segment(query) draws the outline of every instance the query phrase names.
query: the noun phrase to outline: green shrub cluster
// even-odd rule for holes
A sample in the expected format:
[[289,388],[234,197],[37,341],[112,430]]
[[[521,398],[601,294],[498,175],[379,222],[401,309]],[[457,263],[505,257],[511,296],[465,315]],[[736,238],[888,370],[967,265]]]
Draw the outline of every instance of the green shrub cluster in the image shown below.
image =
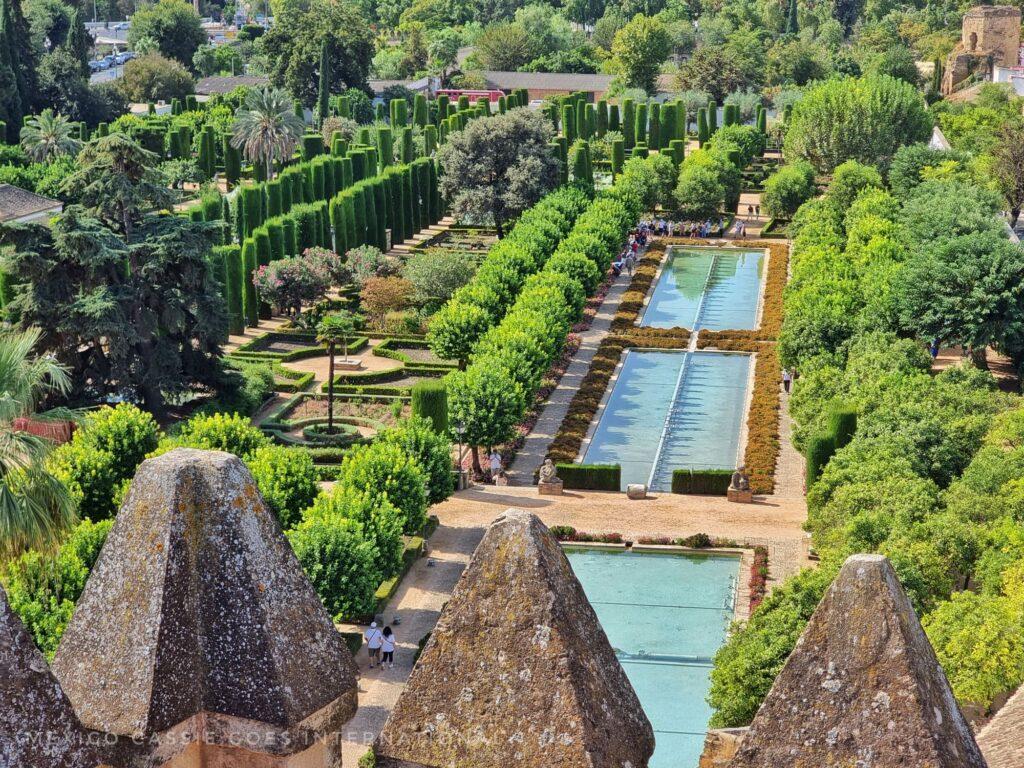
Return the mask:
[[[874,168],[849,161],[837,167],[825,197],[805,203],[793,217],[792,271],[779,346],[784,365],[799,372],[790,403],[796,446],[808,456],[808,529],[823,564],[816,572],[804,572],[781,585],[728,640],[716,659],[710,695],[714,726],[738,726],[749,722],[827,585],[847,555],[874,551],[889,556],[960,701],[986,707],[1024,681],[1024,595],[1022,589],[1024,538],[1020,532],[1020,479],[1024,464],[1024,413],[1018,397],[999,393],[991,374],[966,362],[934,374],[926,347],[935,334],[921,305],[908,312],[923,285],[931,293],[927,312],[943,313],[943,340],[977,339],[978,347],[994,342],[1016,355],[1011,339],[973,334],[996,333],[1014,322],[1015,305],[988,302],[1020,282],[1015,266],[1004,257],[997,207],[985,191],[957,174],[907,185],[899,199],[882,188],[882,175]],[[976,281],[997,282],[968,290],[958,279],[962,268]],[[952,284],[958,298],[944,307],[943,290],[933,279]]]
[[[561,237],[550,201],[566,192],[555,192],[522,217],[510,238],[519,232],[504,261],[517,260],[540,271],[521,281],[521,288],[501,322],[487,330],[472,351],[469,367],[446,376],[451,423],[464,425],[467,444],[490,447],[510,441],[540,385],[542,376],[562,349],[567,333],[583,309],[586,296],[577,265],[585,258],[603,275],[640,213],[643,195],[633,183],[624,188],[617,184],[601,194],[576,217],[571,229]],[[651,170],[648,183],[656,184],[656,174]],[[544,229],[552,230],[548,237],[539,236]],[[537,247],[544,242],[550,250]]]
[[56,553],[49,554],[31,550],[0,566],[0,580],[12,610],[17,614],[36,643],[48,660],[52,659],[91,569],[97,558],[112,524],[111,519],[95,523],[84,519],[72,531]]
[[50,471],[67,486],[78,504],[80,516],[89,520],[98,521],[113,517],[117,510],[117,503],[123,494],[123,486],[129,481],[146,455],[157,448],[160,434],[158,425],[152,415],[130,404],[123,403],[113,407],[103,407],[88,414],[80,428],[74,434],[71,441],[55,449],[47,461]]

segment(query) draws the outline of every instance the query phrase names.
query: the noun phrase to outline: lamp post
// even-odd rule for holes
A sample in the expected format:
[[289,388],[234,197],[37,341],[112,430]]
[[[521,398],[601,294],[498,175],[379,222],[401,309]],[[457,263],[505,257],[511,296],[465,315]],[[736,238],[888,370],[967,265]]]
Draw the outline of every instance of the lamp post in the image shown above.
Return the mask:
[[455,431],[458,441],[457,476],[457,489],[462,490],[464,486],[463,461],[463,439],[465,432],[465,425],[461,420],[455,424]]

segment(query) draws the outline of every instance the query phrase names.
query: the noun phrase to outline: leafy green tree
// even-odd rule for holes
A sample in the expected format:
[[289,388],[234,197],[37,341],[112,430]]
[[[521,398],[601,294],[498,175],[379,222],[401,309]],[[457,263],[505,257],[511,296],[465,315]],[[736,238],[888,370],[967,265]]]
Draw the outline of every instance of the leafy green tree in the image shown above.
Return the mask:
[[1003,124],[997,131],[996,142],[992,147],[991,154],[994,161],[992,165],[996,181],[1010,212],[1011,226],[1016,226],[1024,201],[1024,121],[1018,118]]
[[464,371],[454,372],[447,377],[450,423],[456,427],[461,424],[465,428],[464,440],[474,447],[472,458],[474,471],[479,474],[483,472],[479,453],[481,445],[489,449],[512,439],[516,425],[522,417],[525,406],[525,396],[521,387],[503,366],[471,365]]
[[328,612],[335,621],[350,620],[372,615],[376,608],[375,593],[382,580],[382,574],[375,565],[375,546],[364,536],[359,524],[347,519],[338,517],[327,519],[317,519],[304,522],[287,534],[290,543],[306,575]]
[[505,71],[516,71],[534,58],[532,42],[526,30],[522,25],[514,23],[502,23],[487,27],[476,41],[474,48],[477,57],[484,68]]
[[0,570],[0,580],[6,592],[9,605],[19,617],[46,659],[51,660],[101,548],[112,525],[112,521],[93,522],[86,520],[75,526],[57,551],[49,552],[33,549],[6,563]]
[[926,140],[930,134],[932,124],[921,94],[907,83],[884,75],[830,80],[811,86],[794,108],[786,131],[785,152],[787,159],[806,159],[820,172],[829,172],[849,158],[866,163],[888,162],[900,146]]
[[428,503],[427,476],[415,458],[398,445],[391,443],[375,443],[368,446],[361,446],[354,449],[345,457],[340,470],[338,482],[357,491],[385,498],[400,512],[403,532],[408,535],[416,535],[426,523]]
[[718,175],[713,169],[704,166],[684,165],[680,173],[675,195],[680,215],[686,220],[695,221],[717,216],[723,204],[725,190]]
[[[284,88],[306,105],[314,105],[318,93],[321,52],[324,45],[330,64],[331,81],[326,84],[330,93],[344,92],[348,89],[365,89],[374,47],[372,32],[357,5],[328,0],[313,0],[307,5],[290,5],[280,14],[275,14],[275,25],[258,41],[258,46],[267,56],[271,64],[270,76],[275,86]],[[360,122],[370,122],[361,116],[353,115]]]
[[21,332],[7,331],[0,332],[0,420],[3,447],[0,451],[0,559],[6,559],[28,548],[51,548],[76,521],[76,507],[66,488],[49,470],[45,463],[51,443],[15,427],[14,420],[31,416],[49,391],[59,394],[69,389],[67,370],[47,357],[38,355],[34,352],[41,335],[36,328]]
[[186,66],[191,66],[197,49],[207,42],[207,36],[201,25],[200,17],[192,5],[184,0],[159,0],[151,5],[140,7],[132,16],[128,39],[129,46],[136,47],[140,39],[149,38],[155,41],[162,55],[175,60]]
[[504,235],[506,221],[518,215],[535,204],[558,183],[558,162],[551,151],[552,126],[545,115],[526,109],[515,109],[503,115],[497,115],[485,120],[473,120],[466,128],[451,135],[438,152],[439,161],[445,172],[440,183],[441,190],[453,215],[493,221],[500,238]]
[[452,250],[437,249],[414,252],[405,263],[402,275],[414,285],[416,296],[416,300],[430,307],[437,306],[447,301],[457,289],[466,284],[473,275],[474,266],[464,253]]
[[21,146],[29,157],[35,162],[43,163],[65,155],[75,155],[82,144],[72,133],[74,128],[66,117],[55,113],[49,109],[44,109],[41,113],[28,119],[21,131]]
[[987,707],[998,696],[1014,690],[1024,681],[1024,611],[1021,606],[1005,597],[979,595],[969,591],[961,591],[924,618],[923,625],[930,641],[958,699]]
[[432,351],[442,359],[459,360],[460,368],[464,368],[475,344],[491,324],[490,316],[484,309],[475,304],[464,301],[450,301],[431,318],[428,328],[427,341]]
[[1020,261],[1020,249],[999,234],[978,233],[948,239],[925,251],[909,265],[903,275],[901,295],[903,301],[904,323],[925,338],[934,338],[976,350],[1005,343],[1007,334],[1024,324],[1024,262]]
[[281,524],[282,529],[291,528],[299,522],[303,511],[313,504],[320,492],[317,473],[310,454],[306,449],[274,445],[265,445],[255,449],[245,463],[252,474],[260,493]]
[[68,207],[51,228],[33,225],[0,228],[0,243],[15,246],[3,259],[3,270],[18,274],[23,283],[7,307],[9,318],[23,327],[37,326],[42,329],[41,347],[69,367],[75,387],[72,398],[96,397],[109,392],[138,397],[152,413],[162,412],[166,395],[184,392],[199,384],[214,386],[221,378],[217,359],[227,323],[222,299],[206,258],[216,233],[213,226],[159,213],[170,207],[171,196],[153,166],[155,157],[123,134],[115,133],[87,144],[78,157],[78,168],[65,182],[66,193],[80,203]]
[[328,394],[328,434],[334,434],[334,384],[335,358],[337,345],[341,343],[343,350],[343,360],[348,361],[348,346],[354,335],[357,327],[355,318],[349,311],[341,310],[326,315],[317,326],[317,342],[328,345],[329,365]]
[[672,39],[664,23],[656,17],[650,17],[637,14],[615,34],[611,50],[614,64],[621,75],[627,88],[640,88],[651,94],[655,91],[656,81],[661,65],[671,53]]
[[378,441],[397,445],[416,461],[426,474],[428,495],[430,504],[437,504],[449,497],[454,490],[454,478],[452,472],[452,446],[449,440],[435,431],[430,422],[422,418],[413,417],[400,422],[395,426],[382,431],[377,437]]
[[237,110],[232,130],[231,146],[241,149],[247,158],[256,163],[260,163],[267,169],[268,177],[272,178],[275,159],[282,162],[291,157],[306,129],[303,120],[295,114],[291,101],[283,90],[273,88],[251,89],[246,97],[245,106]]
[[328,522],[339,519],[358,525],[365,539],[371,543],[374,549],[374,562],[383,579],[392,578],[401,572],[403,545],[402,534],[403,518],[398,509],[387,499],[378,494],[356,490],[337,482],[330,490],[319,495],[313,504],[303,515],[304,521],[319,521]]
[[911,49],[904,45],[895,45],[876,57],[869,68],[870,73],[876,75],[886,75],[906,82],[916,87],[920,84],[921,76],[917,68],[915,55]]
[[828,190],[827,198],[830,206],[836,211],[842,214],[848,211],[864,190],[882,188],[883,184],[881,175],[876,168],[851,160],[843,163],[835,169]]
[[761,198],[761,203],[770,215],[778,217],[791,217],[801,205],[815,194],[814,171],[808,163],[799,162],[783,166],[766,180]]
[[950,163],[954,163],[961,168],[966,168],[969,158],[967,154],[956,150],[946,150],[934,149],[924,143],[901,146],[893,157],[888,174],[889,187],[894,196],[902,200],[909,198],[914,189],[925,180],[925,176],[930,175],[931,171]]
[[6,124],[7,140],[12,143],[16,142],[24,116],[30,113],[36,88],[35,73],[37,61],[36,51],[32,44],[28,26],[23,15],[20,0],[3,0],[0,4],[0,120]]
[[150,53],[131,60],[125,64],[123,74],[117,84],[119,90],[129,101],[142,102],[169,101],[173,99],[181,99],[193,93],[194,89],[192,78],[184,66],[175,60],[165,57],[158,53]]
[[176,445],[207,450],[224,451],[235,455],[247,461],[254,456],[257,450],[270,445],[270,440],[259,428],[252,425],[250,419],[240,414],[215,413],[206,415],[202,414],[194,416],[183,424],[170,447]]
[[[716,102],[724,99],[726,95],[748,84],[736,55],[732,52],[715,45],[705,45],[697,48],[689,59],[681,65],[676,76],[676,86],[683,91],[697,91],[709,94]],[[696,107],[690,105],[687,110],[691,120],[696,120]],[[706,100],[698,106],[707,106]]]

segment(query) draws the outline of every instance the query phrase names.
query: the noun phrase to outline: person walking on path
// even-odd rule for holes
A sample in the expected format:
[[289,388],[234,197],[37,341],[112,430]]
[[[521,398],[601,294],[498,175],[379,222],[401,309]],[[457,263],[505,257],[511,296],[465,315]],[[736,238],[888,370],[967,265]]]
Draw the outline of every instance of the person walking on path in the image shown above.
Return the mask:
[[792,380],[792,373],[787,369],[783,369],[782,374],[782,381],[784,390],[787,394],[790,393]]
[[489,466],[492,479],[497,477],[501,474],[502,468],[502,461],[501,454],[495,449],[493,449],[489,457]]
[[381,650],[383,643],[383,634],[377,626],[376,622],[372,622],[369,628],[364,635],[367,645],[370,664],[369,666],[372,670],[376,665],[381,663],[380,658]]
[[382,636],[382,659],[381,664],[382,668],[386,665],[392,669],[394,665],[394,654],[396,642],[395,636],[390,626],[386,626],[383,631]]

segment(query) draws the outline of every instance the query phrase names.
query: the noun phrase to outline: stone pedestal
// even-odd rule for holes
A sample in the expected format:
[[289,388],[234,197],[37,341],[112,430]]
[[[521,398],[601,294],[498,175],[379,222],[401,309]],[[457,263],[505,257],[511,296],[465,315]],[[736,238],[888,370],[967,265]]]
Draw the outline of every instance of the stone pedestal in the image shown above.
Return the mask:
[[563,495],[563,480],[558,479],[548,482],[538,482],[538,491],[539,495]]
[[348,371],[360,370],[362,367],[362,362],[358,359],[351,359],[347,360],[335,360],[335,370]]
[[740,503],[752,503],[753,499],[753,495],[751,490],[742,490],[731,488],[727,489],[727,500],[731,502]]
[[633,500],[642,500],[646,498],[647,492],[647,486],[644,484],[628,484],[626,491],[627,498]]

